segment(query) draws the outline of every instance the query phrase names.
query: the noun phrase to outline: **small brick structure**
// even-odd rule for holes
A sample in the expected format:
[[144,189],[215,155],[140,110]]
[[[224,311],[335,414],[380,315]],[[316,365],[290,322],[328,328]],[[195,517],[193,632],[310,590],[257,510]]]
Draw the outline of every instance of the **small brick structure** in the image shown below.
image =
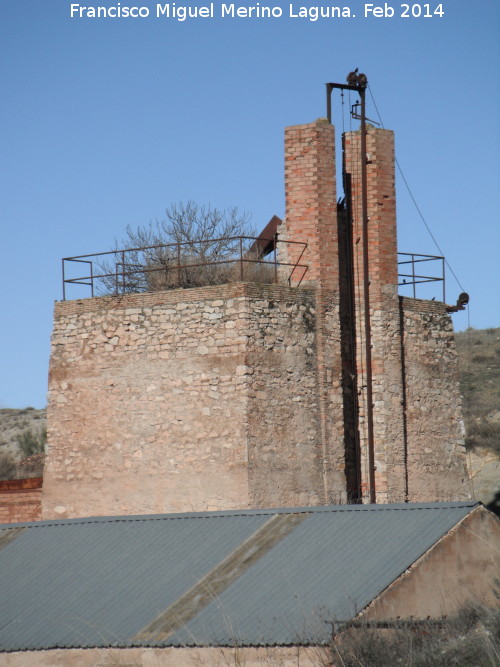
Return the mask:
[[[359,131],[343,135],[344,162],[351,184],[352,229],[349,233],[336,201],[334,127],[324,120],[285,129],[286,216],[278,230],[280,239],[308,243],[302,262],[310,267],[300,287],[243,283],[88,299],[56,303],[49,379],[48,444],[43,493],[43,518],[309,505],[369,501],[369,480],[366,426],[362,251],[360,196]],[[398,297],[393,132],[367,127],[367,149],[369,269],[373,391],[376,502],[462,500],[469,497],[456,357],[451,320],[443,303]],[[280,261],[296,261],[294,244]],[[347,274],[347,258],[352,257],[353,273]]]
[[[333,126],[324,119],[319,119],[312,124],[292,126],[285,129],[285,192],[286,214],[285,223],[280,230],[280,238],[307,243],[307,249],[300,262],[308,265],[308,270],[305,276],[306,284],[311,284],[335,290],[339,283],[339,262],[337,228],[335,165],[335,131]],[[291,263],[297,262],[301,247],[289,246]]]
[[0,481],[0,524],[5,523],[13,523],[31,521],[36,521],[41,519],[41,505],[43,477]]

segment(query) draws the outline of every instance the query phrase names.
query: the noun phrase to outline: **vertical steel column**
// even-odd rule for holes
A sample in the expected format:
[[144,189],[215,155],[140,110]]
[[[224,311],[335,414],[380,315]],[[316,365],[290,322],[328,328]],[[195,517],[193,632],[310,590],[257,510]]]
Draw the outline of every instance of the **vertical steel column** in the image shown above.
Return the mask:
[[445,258],[443,257],[441,258],[442,268],[442,272],[443,292],[443,303],[446,303],[446,294],[445,275]]
[[369,258],[368,241],[368,221],[367,170],[365,87],[359,87],[359,93],[361,101],[361,174],[362,204],[362,227],[363,249],[363,272],[364,276],[363,285],[364,307],[365,339],[366,379],[367,388],[366,395],[367,425],[368,452],[370,499],[370,503],[376,503],[375,474],[374,439],[373,416],[373,386],[372,369],[370,299]]
[[278,277],[277,264],[278,266],[277,259],[277,251],[278,233],[275,233],[274,238],[274,276],[275,284],[279,283],[278,282]]
[[370,297],[369,291],[370,281],[369,277],[368,220],[367,171],[366,144],[366,100],[365,95],[367,83],[366,75],[357,73],[357,69],[348,75],[346,84],[326,83],[327,105],[327,118],[331,124],[331,94],[334,89],[347,90],[352,90],[360,95],[361,105],[361,115],[356,117],[361,119],[361,146],[360,150],[361,168],[362,214],[363,262],[363,271],[364,275],[363,286],[364,310],[366,383],[367,391],[366,396],[368,456],[369,470],[369,495],[370,503],[376,503],[375,475],[374,435],[373,420],[373,386],[372,369],[371,338]]
[[326,84],[326,90],[327,112],[327,118],[330,124],[332,122],[331,103],[331,96],[333,88],[333,84],[329,83]]
[[180,249],[180,245],[178,242],[177,247],[177,267],[178,283],[178,287],[181,287],[181,258]]
[[125,294],[125,251],[122,251],[121,255],[122,263],[122,294]]
[[413,293],[413,298],[416,298],[416,282],[415,273],[415,262],[414,258],[415,256],[412,252],[411,256],[412,268],[412,273]]
[[62,269],[63,287],[63,301],[67,300],[66,299],[65,282],[65,261],[66,260],[62,259]]
[[243,264],[243,251],[242,238],[240,235],[239,239],[240,259],[240,276],[242,283],[244,279]]

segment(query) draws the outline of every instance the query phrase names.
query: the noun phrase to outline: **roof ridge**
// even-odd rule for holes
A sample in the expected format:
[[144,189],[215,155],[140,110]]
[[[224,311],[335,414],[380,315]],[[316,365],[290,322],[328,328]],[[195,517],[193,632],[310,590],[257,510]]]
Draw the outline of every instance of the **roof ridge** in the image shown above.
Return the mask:
[[238,510],[221,510],[209,512],[171,513],[159,514],[102,516],[53,519],[42,520],[42,521],[0,525],[0,530],[16,528],[30,527],[37,528],[72,524],[76,525],[98,523],[140,522],[159,521],[173,521],[189,519],[208,519],[224,517],[259,516],[270,516],[279,514],[328,513],[370,512],[440,510],[453,508],[457,509],[482,505],[477,501],[453,501],[441,503],[414,503],[392,504],[352,505],[342,505],[278,508]]

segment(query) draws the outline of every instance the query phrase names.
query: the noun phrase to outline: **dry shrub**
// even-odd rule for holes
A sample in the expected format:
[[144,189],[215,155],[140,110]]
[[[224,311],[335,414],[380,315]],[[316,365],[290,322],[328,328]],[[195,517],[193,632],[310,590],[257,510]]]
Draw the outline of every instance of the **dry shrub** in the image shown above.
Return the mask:
[[98,290],[100,294],[129,293],[222,284],[234,282],[235,266],[241,264],[236,260],[246,256],[253,241],[254,232],[249,225],[249,216],[245,213],[240,213],[237,208],[219,209],[209,206],[200,206],[190,200],[186,203],[171,204],[167,210],[165,220],[134,229],[127,227],[124,241],[115,242],[116,248],[109,253],[109,257],[98,262]]
[[0,480],[10,480],[15,477],[16,467],[16,462],[13,457],[10,453],[0,453]]
[[486,448],[500,455],[500,423],[491,421],[484,417],[481,417],[469,422],[465,442],[467,449],[471,449]]
[[468,604],[452,617],[446,619],[402,622],[396,621],[385,623],[356,622],[346,626],[335,635],[330,647],[330,665],[337,667],[384,667],[401,665],[415,667],[494,667],[500,663],[500,610],[488,609],[479,605]]

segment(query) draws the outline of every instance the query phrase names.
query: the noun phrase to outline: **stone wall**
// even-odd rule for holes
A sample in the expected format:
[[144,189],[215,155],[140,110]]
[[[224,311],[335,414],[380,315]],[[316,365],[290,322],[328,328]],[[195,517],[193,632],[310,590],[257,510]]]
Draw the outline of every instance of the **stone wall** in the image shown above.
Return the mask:
[[266,294],[262,289],[262,297],[247,300],[247,373],[248,465],[250,488],[250,507],[274,506],[279,498],[295,498],[296,505],[317,505],[323,502],[323,470],[321,452],[321,434],[319,426],[319,406],[316,396],[317,374],[316,345],[316,314],[314,293],[301,292],[301,298],[291,290],[283,301],[272,289]]
[[463,500],[471,497],[464,442],[465,433],[463,424],[458,372],[458,362],[452,323],[443,303],[416,299],[401,298],[401,323],[404,348],[404,391],[408,470],[408,493],[410,502],[418,502],[432,500]]
[[[404,416],[402,377],[402,368],[404,361],[401,339],[398,308],[400,300],[389,285],[384,295],[384,289],[378,300],[373,303],[371,318],[373,396],[373,417],[376,502],[404,502],[408,500],[406,482],[409,471],[406,466],[405,451]],[[367,438],[363,411],[360,427],[361,433]],[[362,358],[359,363],[364,366]],[[364,490],[368,487],[366,483]]]
[[189,511],[325,503],[325,474],[332,465],[327,463],[327,451],[336,432],[322,432],[318,391],[318,334],[315,290],[235,283],[223,286],[56,303],[49,382],[48,439],[42,517]]
[[[57,303],[50,369],[48,451],[45,470],[43,517],[150,513],[259,507],[317,505],[349,501],[349,462],[343,436],[343,390],[338,373],[341,346],[336,295],[328,291],[245,284]],[[397,310],[373,310],[375,459],[377,502],[450,500],[469,498],[453,332],[443,304],[402,298]],[[365,427],[361,410],[360,428]]]
[[[375,306],[372,311],[374,437],[375,447],[375,478],[377,502],[418,502],[464,500],[471,498],[465,449],[456,350],[451,319],[443,303],[399,297],[396,304],[391,296],[383,306]],[[365,423],[362,409],[359,429],[364,434]],[[363,456],[365,470],[367,464]]]

